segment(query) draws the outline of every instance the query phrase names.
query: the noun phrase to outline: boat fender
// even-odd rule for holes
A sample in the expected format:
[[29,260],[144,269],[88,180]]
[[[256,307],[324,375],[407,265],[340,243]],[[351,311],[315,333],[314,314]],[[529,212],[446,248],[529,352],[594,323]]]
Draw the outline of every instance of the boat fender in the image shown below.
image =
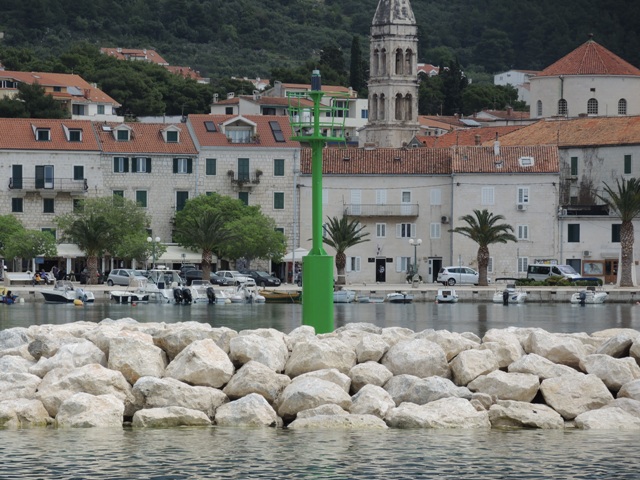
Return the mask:
[[81,299],[77,298],[76,298],[73,303],[74,303],[74,306],[83,306],[84,304],[84,303]]

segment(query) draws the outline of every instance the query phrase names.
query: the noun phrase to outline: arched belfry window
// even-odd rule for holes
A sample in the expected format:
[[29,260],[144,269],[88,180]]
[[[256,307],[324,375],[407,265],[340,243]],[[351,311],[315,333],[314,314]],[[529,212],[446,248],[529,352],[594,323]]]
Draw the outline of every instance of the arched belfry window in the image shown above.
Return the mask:
[[385,106],[386,99],[384,94],[381,94],[380,97],[378,105],[378,117],[377,115],[378,120],[385,120],[386,116],[386,104]]
[[568,110],[567,101],[564,99],[560,99],[558,102],[558,115],[565,116],[568,114]]
[[397,49],[396,51],[395,60],[395,74],[398,75],[403,75],[404,71],[403,69],[404,63],[404,57],[403,53],[401,49]]
[[542,101],[540,100],[538,100],[536,106],[536,116],[538,117],[542,117],[543,112]]
[[404,70],[405,74],[410,74],[414,71],[413,62],[413,53],[411,49],[407,49],[405,53],[405,66]]
[[626,99],[623,98],[619,100],[618,105],[618,115],[627,115],[627,103]]
[[405,120],[411,121],[413,116],[413,98],[411,94],[407,94],[405,98]]
[[378,49],[373,50],[372,64],[373,63],[371,71],[372,75],[378,75],[379,73],[379,57],[380,53]]
[[379,66],[379,75],[386,75],[387,71],[387,54],[386,49],[383,48],[380,53]]
[[373,121],[377,120],[378,110],[378,103],[379,99],[377,94],[373,94],[371,98],[370,105],[370,109],[369,116],[371,121]]
[[404,100],[402,96],[402,94],[398,93],[395,98],[395,120],[403,120],[404,118]]
[[598,101],[594,98],[592,98],[588,100],[587,105],[587,114],[590,115],[597,115],[598,113]]

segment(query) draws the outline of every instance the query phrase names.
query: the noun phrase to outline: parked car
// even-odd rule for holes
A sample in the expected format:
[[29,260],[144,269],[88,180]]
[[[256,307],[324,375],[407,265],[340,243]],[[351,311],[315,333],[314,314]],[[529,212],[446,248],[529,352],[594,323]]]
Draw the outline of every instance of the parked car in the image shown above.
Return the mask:
[[281,282],[279,278],[275,277],[264,271],[249,270],[247,271],[242,271],[241,273],[251,278],[255,281],[256,285],[263,287],[269,286],[271,287],[276,286],[280,286]]
[[220,270],[215,273],[219,276],[226,278],[230,284],[235,285],[246,284],[250,279],[252,284],[254,280],[247,276],[242,274],[238,271]]
[[107,280],[107,284],[110,286],[116,285],[127,286],[131,283],[130,282],[133,277],[146,278],[141,272],[140,270],[128,269],[113,269],[109,274]]
[[452,286],[456,284],[472,284],[477,285],[479,282],[479,273],[474,269],[467,267],[462,267],[448,266],[440,269],[437,278],[437,282],[446,285]]
[[182,275],[191,270],[196,270],[198,269],[195,264],[182,264],[180,268],[180,274]]
[[[188,271],[184,272],[183,276],[185,279],[186,284],[190,286],[194,280],[202,280],[202,270],[193,269]],[[213,272],[210,272],[210,277],[209,281],[213,284],[222,286],[226,286],[230,284],[229,280],[227,278],[220,276]]]

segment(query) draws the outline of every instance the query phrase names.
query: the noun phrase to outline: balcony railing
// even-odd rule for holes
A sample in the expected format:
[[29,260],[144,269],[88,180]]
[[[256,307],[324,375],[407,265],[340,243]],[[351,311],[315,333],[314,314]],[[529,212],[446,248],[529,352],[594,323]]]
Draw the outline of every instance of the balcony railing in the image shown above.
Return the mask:
[[23,177],[18,179],[11,177],[9,180],[9,189],[14,190],[18,190],[28,192],[44,192],[48,191],[59,192],[80,193],[88,191],[88,186],[87,179],[81,179],[79,180],[67,178],[41,179],[43,178],[27,178]]
[[346,216],[361,217],[417,217],[419,214],[419,204],[344,204],[344,213]]
[[232,184],[241,187],[247,185],[256,184],[260,184],[260,178],[263,172],[257,169],[254,175],[241,173],[237,173],[232,170],[228,170],[228,176],[230,179]]

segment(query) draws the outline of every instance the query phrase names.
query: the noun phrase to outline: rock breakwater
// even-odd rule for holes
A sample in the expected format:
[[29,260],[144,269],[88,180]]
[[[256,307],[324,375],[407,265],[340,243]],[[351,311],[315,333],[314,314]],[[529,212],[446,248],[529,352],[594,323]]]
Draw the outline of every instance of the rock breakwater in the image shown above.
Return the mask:
[[535,328],[490,329],[482,338],[470,333],[428,330],[416,332],[400,327],[380,328],[370,324],[349,324],[329,334],[317,335],[311,327],[302,326],[287,334],[271,329],[237,331],[198,323],[143,323],[127,318],[59,325],[37,325],[0,331],[0,427],[15,428],[30,426],[85,427],[149,427],[222,425],[300,429],[337,428],[443,428],[640,429],[640,332],[629,329],[611,329],[594,333],[554,334]]

